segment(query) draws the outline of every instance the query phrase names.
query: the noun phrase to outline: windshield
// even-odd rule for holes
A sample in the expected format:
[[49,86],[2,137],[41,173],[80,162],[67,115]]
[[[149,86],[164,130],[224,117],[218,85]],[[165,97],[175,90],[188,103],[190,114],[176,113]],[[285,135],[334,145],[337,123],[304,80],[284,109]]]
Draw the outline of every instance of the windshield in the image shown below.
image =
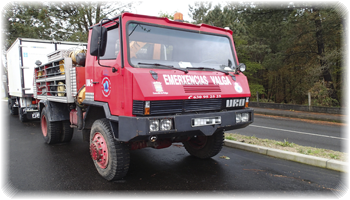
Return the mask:
[[187,31],[169,28],[159,27],[136,23],[129,23],[128,30],[129,53],[128,53],[130,64],[136,67],[162,67],[162,65],[168,65],[177,68],[184,68],[188,69],[195,68],[211,68],[228,71],[233,71],[236,66],[233,58],[233,54],[230,41],[228,37],[197,32]]

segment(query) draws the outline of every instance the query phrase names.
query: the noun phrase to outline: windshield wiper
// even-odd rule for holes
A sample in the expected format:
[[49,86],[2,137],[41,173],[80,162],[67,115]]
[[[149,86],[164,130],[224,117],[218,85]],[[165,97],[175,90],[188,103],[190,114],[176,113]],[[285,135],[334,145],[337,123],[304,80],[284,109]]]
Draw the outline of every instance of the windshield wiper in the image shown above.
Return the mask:
[[203,70],[204,69],[208,69],[214,71],[216,71],[221,72],[226,74],[224,75],[229,75],[229,72],[228,72],[221,70],[213,68],[198,67],[187,67],[187,69],[199,69]]
[[179,70],[185,72],[187,75],[188,71],[189,70],[178,68],[173,67],[175,66],[170,65],[166,65],[158,63],[144,63],[140,62],[137,64],[146,65],[150,65],[157,66],[166,67],[172,69]]

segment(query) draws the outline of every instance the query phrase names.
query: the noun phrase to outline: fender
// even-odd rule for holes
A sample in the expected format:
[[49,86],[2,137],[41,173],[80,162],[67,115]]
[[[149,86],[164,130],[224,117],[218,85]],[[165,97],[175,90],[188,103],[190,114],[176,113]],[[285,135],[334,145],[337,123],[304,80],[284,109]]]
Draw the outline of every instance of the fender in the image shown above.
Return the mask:
[[110,121],[110,125],[112,129],[114,135],[114,139],[118,140],[118,130],[119,116],[115,116],[111,115],[110,109],[108,103],[106,102],[101,102],[84,100],[83,104],[88,105],[89,105],[86,111],[85,115],[83,119],[83,129],[87,130],[91,129],[93,122],[98,119],[105,118],[109,119]]
[[69,108],[69,104],[63,103],[54,102],[46,100],[40,100],[39,105],[39,110],[41,114],[43,108],[45,107],[47,110],[48,119],[50,122],[61,121],[69,120],[70,118],[69,114],[70,112]]

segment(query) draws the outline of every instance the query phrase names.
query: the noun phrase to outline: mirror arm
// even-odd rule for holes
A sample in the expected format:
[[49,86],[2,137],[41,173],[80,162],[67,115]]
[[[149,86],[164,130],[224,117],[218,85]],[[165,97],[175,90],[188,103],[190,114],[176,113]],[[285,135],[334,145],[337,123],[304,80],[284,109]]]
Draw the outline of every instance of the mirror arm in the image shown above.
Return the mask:
[[[103,35],[102,34],[102,25],[104,24],[102,24],[104,20],[107,20],[109,23],[110,21],[114,22],[116,21],[106,18],[105,18],[100,21],[101,32],[100,30],[101,35],[99,36],[98,47],[99,45],[98,52],[98,57],[97,55],[98,64],[103,67],[105,67],[112,68],[112,72],[114,73],[118,71],[117,70],[115,67],[108,66],[106,65],[102,65],[100,62],[100,46],[103,44],[101,44],[103,40],[102,41],[103,37],[102,39]],[[117,21],[116,23],[118,23]]]

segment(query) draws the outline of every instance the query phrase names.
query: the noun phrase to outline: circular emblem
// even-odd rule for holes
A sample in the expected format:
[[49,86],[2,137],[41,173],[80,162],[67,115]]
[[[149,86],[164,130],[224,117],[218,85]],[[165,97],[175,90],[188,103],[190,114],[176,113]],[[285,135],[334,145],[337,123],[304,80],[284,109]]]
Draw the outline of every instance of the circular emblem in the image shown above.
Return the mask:
[[102,80],[102,94],[106,97],[108,97],[110,95],[111,91],[111,83],[108,77],[104,77]]
[[241,93],[243,92],[243,90],[239,83],[235,82],[234,85],[234,89],[235,87],[236,92]]

